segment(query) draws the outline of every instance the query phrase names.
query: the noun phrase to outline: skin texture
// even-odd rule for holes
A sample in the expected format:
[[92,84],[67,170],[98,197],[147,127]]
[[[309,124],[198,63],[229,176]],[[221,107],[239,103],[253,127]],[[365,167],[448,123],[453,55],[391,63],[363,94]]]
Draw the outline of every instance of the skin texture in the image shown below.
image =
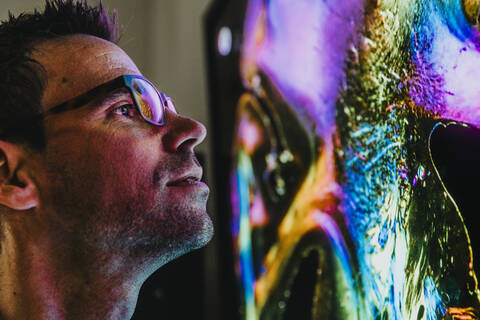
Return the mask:
[[[202,170],[194,156],[193,150],[206,136],[205,126],[167,110],[167,124],[161,128],[144,122],[136,112],[127,116],[119,111],[118,107],[132,102],[130,96],[125,94],[108,103],[100,100],[95,100],[80,108],[45,117],[46,148],[41,152],[35,152],[4,141],[0,141],[3,160],[0,193],[1,213],[0,292],[0,315],[7,319],[129,319],[133,313],[141,285],[150,274],[167,262],[182,254],[205,245],[213,234],[212,222],[205,211],[209,189],[199,181],[193,185],[167,185],[175,180],[193,175],[200,178]],[[36,45],[33,55],[45,68],[47,80],[41,106],[45,111],[90,89],[124,74],[141,74],[130,58],[116,45],[92,36],[74,35],[43,42]]]

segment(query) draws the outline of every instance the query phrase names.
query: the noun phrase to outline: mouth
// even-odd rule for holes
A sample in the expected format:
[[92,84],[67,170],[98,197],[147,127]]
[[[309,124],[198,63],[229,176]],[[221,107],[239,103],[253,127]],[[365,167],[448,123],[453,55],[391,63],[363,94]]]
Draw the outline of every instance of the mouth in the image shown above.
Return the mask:
[[171,187],[180,186],[188,186],[192,185],[203,184],[200,180],[200,178],[196,176],[188,176],[183,178],[167,183],[167,186]]
[[[185,170],[185,169],[179,172],[175,172],[173,175],[175,178],[169,181],[166,185],[168,187],[193,186],[201,184],[205,184],[201,180],[203,172],[202,168],[198,166],[194,166]],[[181,177],[177,179],[176,177]]]

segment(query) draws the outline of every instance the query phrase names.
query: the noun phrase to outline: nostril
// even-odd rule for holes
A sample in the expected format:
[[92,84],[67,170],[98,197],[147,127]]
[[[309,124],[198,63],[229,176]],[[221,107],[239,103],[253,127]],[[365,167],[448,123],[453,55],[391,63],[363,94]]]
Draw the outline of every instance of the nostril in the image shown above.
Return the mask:
[[192,149],[198,144],[197,139],[193,138],[183,141],[176,149],[176,150],[180,152],[187,151],[190,149]]

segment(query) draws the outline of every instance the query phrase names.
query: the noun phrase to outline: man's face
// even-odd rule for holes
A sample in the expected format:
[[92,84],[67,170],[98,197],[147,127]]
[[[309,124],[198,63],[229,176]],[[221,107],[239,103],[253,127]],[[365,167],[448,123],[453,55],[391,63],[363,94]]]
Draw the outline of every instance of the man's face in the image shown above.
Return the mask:
[[[206,131],[200,123],[168,111],[166,125],[156,126],[145,122],[137,112],[126,112],[121,107],[132,103],[132,98],[127,92],[107,99],[96,99],[78,108],[48,115],[44,120],[47,144],[44,151],[35,156],[36,176],[40,199],[39,227],[58,235],[62,239],[77,240],[92,247],[114,253],[157,259],[162,256],[161,264],[187,251],[204,245],[212,236],[212,224],[206,212],[206,206],[209,190],[203,183],[184,180],[190,177],[200,178],[202,170],[194,155],[194,147],[204,139]],[[57,105],[124,74],[141,75],[136,66],[126,54],[116,45],[92,36],[76,35],[40,43],[33,55],[45,68],[47,79],[42,104],[44,112]]]

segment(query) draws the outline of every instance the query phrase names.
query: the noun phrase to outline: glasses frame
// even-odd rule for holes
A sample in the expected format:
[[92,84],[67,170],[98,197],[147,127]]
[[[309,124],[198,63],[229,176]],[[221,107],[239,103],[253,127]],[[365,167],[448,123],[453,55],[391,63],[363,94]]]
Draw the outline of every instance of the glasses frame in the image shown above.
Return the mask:
[[[45,112],[38,115],[38,117],[44,117],[51,114],[57,114],[67,110],[75,109],[87,104],[100,96],[107,94],[113,90],[125,87],[129,90],[136,108],[146,122],[158,126],[164,126],[167,120],[166,109],[170,110],[176,114],[177,112],[175,108],[173,100],[162,92],[159,91],[149,80],[142,76],[138,75],[122,75],[114,79],[98,86],[90,90],[85,93],[75,97],[52,108]],[[163,115],[160,122],[155,122],[147,118],[142,111],[137,100],[133,86],[134,79],[140,79],[150,84],[155,91],[157,93],[162,106]]]

